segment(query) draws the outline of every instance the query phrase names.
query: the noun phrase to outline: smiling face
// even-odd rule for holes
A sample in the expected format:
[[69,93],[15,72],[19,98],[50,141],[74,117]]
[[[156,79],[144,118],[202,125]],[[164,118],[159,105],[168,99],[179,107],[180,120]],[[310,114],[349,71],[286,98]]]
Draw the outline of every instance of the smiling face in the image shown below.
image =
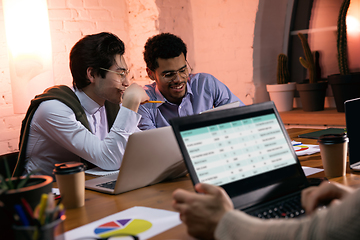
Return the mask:
[[129,85],[130,83],[127,77],[120,76],[125,71],[123,70],[127,70],[127,66],[125,60],[123,56],[119,54],[116,54],[114,60],[114,64],[110,67],[106,73],[105,78],[103,78],[98,74],[93,74],[91,68],[88,69],[88,77],[92,83],[83,89],[86,94],[96,102],[100,105],[103,105],[106,100],[113,103],[118,104],[121,102],[123,93]]
[[157,87],[158,85],[159,90],[162,94],[168,101],[176,104],[180,104],[182,99],[185,95],[186,91],[186,83],[188,79],[188,72],[185,58],[182,52],[178,57],[168,59],[164,59],[160,58],[157,59],[159,67],[153,71],[147,69],[148,74],[151,79],[156,81]]

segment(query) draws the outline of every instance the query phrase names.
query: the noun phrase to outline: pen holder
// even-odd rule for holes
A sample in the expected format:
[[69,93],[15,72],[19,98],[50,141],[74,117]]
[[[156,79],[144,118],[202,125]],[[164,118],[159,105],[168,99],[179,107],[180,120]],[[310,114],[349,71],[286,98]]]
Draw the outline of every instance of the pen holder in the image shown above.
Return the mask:
[[14,225],[13,228],[15,239],[16,240],[64,240],[64,230],[63,223],[65,218],[64,217],[56,220],[48,224],[42,226],[38,228],[35,226],[18,226]]

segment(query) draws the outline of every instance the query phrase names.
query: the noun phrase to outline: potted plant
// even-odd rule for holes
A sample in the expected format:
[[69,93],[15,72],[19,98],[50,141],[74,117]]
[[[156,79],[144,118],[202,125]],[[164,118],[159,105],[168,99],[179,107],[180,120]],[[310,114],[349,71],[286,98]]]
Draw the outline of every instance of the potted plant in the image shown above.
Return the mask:
[[277,67],[277,84],[269,84],[265,86],[269,94],[270,98],[275,104],[276,107],[279,112],[289,111],[293,109],[293,102],[295,90],[295,82],[289,82],[290,77],[287,63],[288,59],[285,54],[279,54],[277,60],[278,60]]
[[5,234],[5,236],[12,236],[12,226],[14,223],[14,208],[15,204],[23,205],[24,200],[28,203],[31,209],[35,209],[36,205],[40,202],[41,196],[44,193],[48,193],[52,191],[52,186],[53,178],[49,176],[39,175],[34,175],[31,173],[26,176],[16,177],[11,177],[10,170],[5,160],[5,166],[7,174],[6,178],[0,175],[0,227],[2,234]]
[[331,86],[336,106],[338,112],[344,112],[344,102],[347,100],[356,98],[360,97],[360,72],[350,73],[348,65],[347,44],[346,18],[347,12],[350,4],[350,0],[344,0],[341,6],[338,19],[337,26],[337,57],[339,69],[340,74],[335,74],[328,76],[328,81]]
[[304,111],[319,111],[324,110],[325,97],[326,93],[327,85],[327,81],[319,79],[316,73],[316,68],[315,64],[316,60],[315,57],[315,53],[311,52],[308,42],[304,35],[301,33],[297,33],[301,41],[305,57],[305,59],[300,56],[299,60],[303,67],[308,68],[309,79],[304,80],[304,82],[296,84],[296,88],[299,93],[302,106]]

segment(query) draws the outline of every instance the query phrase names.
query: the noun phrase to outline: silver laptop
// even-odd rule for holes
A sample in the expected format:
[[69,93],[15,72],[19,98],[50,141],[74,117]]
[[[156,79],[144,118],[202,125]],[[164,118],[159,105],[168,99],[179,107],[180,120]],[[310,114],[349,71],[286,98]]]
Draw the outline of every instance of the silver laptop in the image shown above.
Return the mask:
[[234,101],[236,102],[233,102],[219,106],[208,110],[206,110],[202,112],[200,112],[200,114],[205,113],[221,110],[228,109],[232,108],[239,107],[240,103],[239,101]]
[[109,194],[117,194],[133,190],[139,188],[158,183],[162,181],[177,178],[186,175],[187,170],[184,164],[182,156],[172,130],[171,126],[133,133],[129,138],[125,151],[119,173],[93,179],[85,181],[85,188]]
[[349,139],[348,154],[349,152],[349,168],[355,171],[360,171],[360,152],[358,148],[360,144],[360,126],[359,122],[360,116],[360,97],[355,99],[348,100],[344,102],[345,109],[346,127],[347,135]]

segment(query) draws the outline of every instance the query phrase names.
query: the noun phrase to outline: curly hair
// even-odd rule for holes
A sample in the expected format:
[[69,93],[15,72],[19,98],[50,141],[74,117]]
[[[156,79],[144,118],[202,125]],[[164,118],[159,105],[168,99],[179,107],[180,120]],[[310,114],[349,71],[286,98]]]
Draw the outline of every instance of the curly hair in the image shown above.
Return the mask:
[[145,49],[143,53],[144,55],[144,59],[148,68],[153,71],[159,67],[157,60],[159,58],[166,59],[173,58],[177,57],[183,53],[186,60],[187,49],[186,44],[177,36],[170,33],[162,33],[152,37],[148,39],[145,45]]
[[115,34],[104,32],[99,33],[91,35],[87,35],[81,39],[75,44],[71,50],[70,55],[70,67],[71,73],[73,77],[73,84],[74,88],[81,89],[85,87],[90,84],[90,80],[87,77],[87,68],[92,67],[95,74],[99,74],[104,79],[106,74],[105,70],[101,70],[100,67],[108,69],[114,64],[115,60],[115,55],[118,54],[123,55],[125,51],[124,43]]

